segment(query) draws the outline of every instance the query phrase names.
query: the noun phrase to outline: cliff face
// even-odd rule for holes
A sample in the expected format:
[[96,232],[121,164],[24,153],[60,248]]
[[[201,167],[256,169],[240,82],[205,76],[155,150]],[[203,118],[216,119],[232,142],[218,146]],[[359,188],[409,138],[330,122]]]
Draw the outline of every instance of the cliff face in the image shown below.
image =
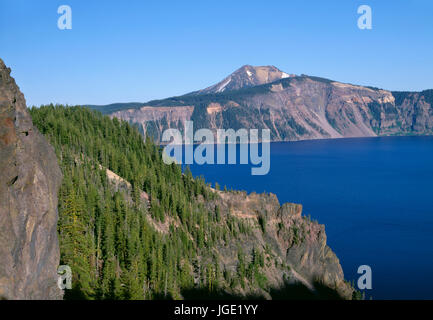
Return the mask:
[[25,100],[14,80],[10,75],[10,71],[0,58],[0,218],[0,298],[7,299],[59,299],[63,296],[61,290],[57,286],[57,268],[59,264],[59,250],[57,234],[57,193],[62,177],[53,148],[33,125],[27,110]]
[[[418,135],[433,134],[433,89],[420,92],[393,92],[375,88],[353,85],[315,77],[289,75],[275,70],[257,78],[256,73],[262,67],[256,67],[250,70],[248,66],[240,69],[221,82],[209,88],[186,95],[147,103],[146,107],[133,111],[119,110],[111,115],[138,124],[158,140],[166,128],[183,128],[184,120],[193,120],[195,127],[212,129],[245,128],[270,129],[272,141],[284,141],[329,138],[383,136],[392,135]],[[185,113],[181,121],[172,121],[167,110],[168,105],[173,109],[188,106],[194,110],[189,116]]]
[[185,122],[191,119],[194,110],[194,106],[168,107],[162,107],[156,108],[144,106],[138,109],[131,109],[114,112],[111,116],[120,119],[130,119],[131,122],[135,123],[139,123],[143,134],[147,134],[155,138],[159,141],[162,137],[162,133],[169,128],[184,128]]
[[[244,192],[218,192],[220,196],[218,203],[222,213],[229,217],[243,220],[253,231],[239,244],[244,252],[251,252],[253,248],[261,248],[266,254],[265,274],[270,284],[276,291],[288,285],[301,284],[310,290],[314,294],[317,290],[317,286],[323,286],[334,290],[343,299],[352,299],[353,288],[344,281],[344,275],[339,260],[333,251],[327,246],[324,226],[310,220],[302,215],[302,206],[298,204],[286,203],[280,206],[277,197],[273,194],[259,194],[253,193],[248,195]],[[235,270],[237,264],[236,245],[232,243],[232,246],[219,248],[219,254],[225,263],[224,268]],[[319,298],[323,298],[319,293]]]

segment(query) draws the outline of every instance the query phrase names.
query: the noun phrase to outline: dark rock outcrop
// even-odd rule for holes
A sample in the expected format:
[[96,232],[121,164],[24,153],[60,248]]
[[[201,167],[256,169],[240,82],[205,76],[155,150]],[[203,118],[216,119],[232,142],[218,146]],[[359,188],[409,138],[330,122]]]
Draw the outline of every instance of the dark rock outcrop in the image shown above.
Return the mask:
[[[278,199],[274,194],[260,194],[252,193],[248,195],[244,192],[218,192],[221,198],[218,202],[221,212],[243,221],[252,228],[252,232],[241,242],[240,246],[245,253],[251,252],[254,248],[258,248],[266,252],[266,261],[265,272],[269,285],[277,290],[289,285],[301,284],[321,297],[317,290],[317,285],[334,290],[341,299],[351,299],[354,290],[344,279],[343,271],[338,258],[328,245],[324,226],[302,215],[302,205],[290,203],[286,203],[280,206]],[[224,264],[222,268],[235,270],[237,265],[237,255],[236,245],[232,244],[229,248],[219,248],[219,253]]]
[[29,114],[26,108],[25,100],[14,80],[10,75],[10,71],[0,58],[0,215],[0,299],[58,299],[62,297],[62,292],[57,286],[57,269],[59,262],[59,249],[57,231],[57,192],[61,182],[62,176],[53,148],[33,125]]

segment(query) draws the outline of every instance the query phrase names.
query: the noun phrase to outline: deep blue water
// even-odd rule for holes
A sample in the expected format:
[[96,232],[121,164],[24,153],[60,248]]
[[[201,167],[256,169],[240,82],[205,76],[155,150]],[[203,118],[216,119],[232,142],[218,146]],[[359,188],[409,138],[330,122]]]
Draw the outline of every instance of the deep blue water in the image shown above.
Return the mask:
[[208,182],[217,182],[230,188],[261,192],[271,192],[277,195],[281,203],[292,202],[303,204],[305,213],[325,225],[329,245],[339,258],[347,280],[358,279],[357,267],[365,264],[371,266],[373,274],[373,289],[366,292],[366,296],[375,299],[433,299],[433,137],[384,137],[272,143],[270,173],[264,176],[251,176],[251,165],[190,165],[191,171],[195,176],[203,175]]

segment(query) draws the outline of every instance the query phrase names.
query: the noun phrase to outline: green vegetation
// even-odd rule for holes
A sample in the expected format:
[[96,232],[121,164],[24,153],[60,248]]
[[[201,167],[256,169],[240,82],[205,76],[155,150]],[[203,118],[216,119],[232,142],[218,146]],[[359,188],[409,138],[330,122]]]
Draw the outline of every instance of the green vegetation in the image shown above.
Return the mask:
[[[217,204],[219,196],[206,185],[203,179],[195,179],[187,168],[183,174],[179,165],[166,165],[162,161],[160,148],[149,139],[144,140],[137,129],[126,122],[113,119],[85,108],[48,105],[29,110],[34,123],[54,147],[63,173],[63,182],[59,192],[59,217],[58,230],[60,239],[61,263],[69,265],[73,271],[73,290],[66,290],[66,299],[131,299],[182,298],[182,291],[199,288],[214,291],[247,284],[265,287],[267,278],[260,272],[264,264],[263,252],[256,250],[239,260],[237,270],[226,270],[221,262],[217,248],[227,247],[239,238],[251,232],[251,227],[222,211]],[[125,180],[109,178],[107,168]]]
[[133,109],[131,108],[137,109],[143,106],[145,104],[143,103],[137,102],[133,102],[131,103],[115,103],[107,105],[89,105],[85,106],[87,107],[94,110],[99,111],[104,114],[110,114],[114,112],[126,109]]

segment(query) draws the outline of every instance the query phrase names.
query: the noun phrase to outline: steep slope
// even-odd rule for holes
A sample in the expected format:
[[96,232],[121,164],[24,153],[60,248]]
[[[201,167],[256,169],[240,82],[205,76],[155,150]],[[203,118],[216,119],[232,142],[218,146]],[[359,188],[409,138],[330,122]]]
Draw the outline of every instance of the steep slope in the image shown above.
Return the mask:
[[[202,298],[219,296],[273,298],[284,289],[284,298],[352,298],[353,289],[344,280],[343,273],[337,257],[327,245],[324,227],[301,216],[302,207],[294,204],[280,205],[275,195],[261,195],[211,189],[202,179],[194,179],[188,169],[183,173],[178,165],[163,164],[160,149],[148,140],[144,142],[138,131],[125,122],[103,116],[85,108],[52,106],[31,109],[33,121],[55,146],[64,176],[59,202],[59,225],[62,263],[70,265],[74,273],[73,290],[66,292],[66,298],[105,299],[121,299]],[[323,288],[333,293],[323,294]]]
[[245,65],[240,68],[224,79],[220,82],[207,88],[191,93],[192,94],[212,94],[241,89],[269,83],[282,79],[291,77],[295,75],[290,75],[280,70],[273,66],[257,66]]
[[47,143],[45,139],[33,125],[27,110],[24,97],[15,83],[14,79],[10,77],[10,69],[0,60],[0,215],[0,299],[57,299],[62,297],[62,293],[57,287],[57,268],[59,264],[59,249],[57,233],[57,193],[62,177],[53,148]]
[[213,129],[222,128],[247,128],[270,129],[272,141],[282,141],[311,139],[419,134],[433,134],[433,112],[431,90],[420,92],[392,92],[380,89],[341,83],[326,79],[308,76],[285,76],[282,72],[269,69],[264,76],[257,77],[248,75],[249,70],[256,70],[255,76],[262,67],[245,66],[215,86],[183,96],[149,102],[140,108],[117,110],[109,115],[138,124],[146,132],[159,140],[163,131],[168,128],[177,128],[182,129],[186,120],[193,120],[196,127]]
[[[216,202],[221,211],[229,217],[233,216],[250,226],[252,231],[246,236],[241,245],[243,252],[251,252],[258,247],[264,251],[265,264],[264,273],[272,288],[281,288],[285,285],[289,284],[293,285],[299,283],[314,291],[317,285],[334,289],[341,297],[350,298],[353,292],[352,288],[345,283],[343,272],[338,259],[326,243],[326,236],[324,226],[310,220],[302,214],[302,206],[298,204],[287,203],[280,205],[277,198],[274,194],[259,194],[253,193],[248,195],[244,192],[219,192],[219,197]],[[221,246],[220,252],[226,268],[236,270],[237,257]]]

